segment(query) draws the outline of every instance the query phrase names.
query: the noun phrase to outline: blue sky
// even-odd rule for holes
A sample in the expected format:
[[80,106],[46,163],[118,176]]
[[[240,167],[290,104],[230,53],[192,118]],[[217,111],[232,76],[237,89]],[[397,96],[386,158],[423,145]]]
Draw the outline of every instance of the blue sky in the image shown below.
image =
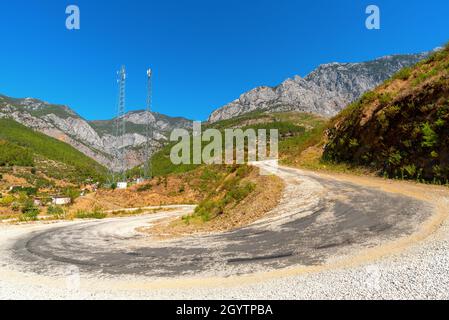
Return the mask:
[[[154,111],[199,120],[206,119],[211,111],[237,98],[241,93],[260,85],[275,85],[297,74],[304,76],[321,63],[363,61],[392,53],[411,53],[425,51],[449,41],[449,0],[370,1],[342,0],[287,1],[283,0],[191,0],[187,1],[99,0],[74,0],[70,1],[48,0],[0,0],[0,93],[15,97],[35,97],[54,103],[67,104],[87,119],[105,119],[114,117],[117,95],[116,72],[123,63],[128,68],[127,97],[127,110],[133,110],[145,108],[146,84],[145,71],[150,65],[154,70]],[[70,4],[78,5],[81,12],[81,30],[71,32],[65,28],[65,7]],[[365,8],[370,4],[377,4],[381,10],[381,30],[366,30],[365,25]]]

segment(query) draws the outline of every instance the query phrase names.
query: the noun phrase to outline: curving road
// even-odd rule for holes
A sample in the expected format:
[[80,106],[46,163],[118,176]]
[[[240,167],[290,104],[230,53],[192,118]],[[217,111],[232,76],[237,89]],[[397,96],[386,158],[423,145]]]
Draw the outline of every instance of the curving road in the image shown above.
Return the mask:
[[183,206],[174,211],[144,216],[40,226],[35,226],[30,230],[10,236],[3,234],[0,256],[7,266],[23,272],[48,276],[57,275],[64,266],[74,266],[89,277],[142,276],[149,278],[223,277],[275,270],[295,266],[319,266],[354,252],[359,252],[416,232],[424,221],[434,213],[432,204],[409,197],[320,176],[294,169],[281,167],[277,173],[287,184],[281,203],[265,218],[247,227],[231,232],[191,237],[173,241],[153,242],[147,235],[136,232],[136,228],[163,218],[184,215],[193,209],[189,206]]

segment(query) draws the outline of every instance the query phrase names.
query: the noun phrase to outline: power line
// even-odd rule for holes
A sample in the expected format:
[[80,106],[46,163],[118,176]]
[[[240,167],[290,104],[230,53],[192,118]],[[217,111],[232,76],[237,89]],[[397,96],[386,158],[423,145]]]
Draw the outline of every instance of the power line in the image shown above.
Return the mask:
[[151,112],[152,94],[152,70],[148,68],[147,73],[147,101],[146,112],[147,116],[146,129],[146,138],[144,166],[144,179],[151,179],[152,177],[151,155],[150,154],[150,145],[152,137],[152,131],[151,120],[152,116]]

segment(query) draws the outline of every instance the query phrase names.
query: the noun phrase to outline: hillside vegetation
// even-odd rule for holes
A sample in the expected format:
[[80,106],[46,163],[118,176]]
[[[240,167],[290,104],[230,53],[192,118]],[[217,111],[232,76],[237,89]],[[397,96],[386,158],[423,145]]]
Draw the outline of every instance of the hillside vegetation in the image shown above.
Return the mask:
[[392,78],[374,90],[367,93],[358,101],[349,106],[333,119],[328,134],[328,141],[322,158],[329,161],[369,167],[390,178],[403,178],[447,184],[449,176],[449,45],[426,59],[412,67],[403,69]]
[[186,173],[170,176],[170,180],[180,178],[184,181],[182,193],[192,190],[198,195],[198,205],[193,214],[169,222],[165,221],[149,228],[150,235],[158,234],[163,238],[175,237],[180,235],[205,232],[226,231],[247,225],[261,218],[277,205],[281,197],[283,184],[280,178],[273,176],[260,176],[257,168],[244,165],[211,165],[199,167]]
[[0,122],[0,219],[37,220],[39,214],[46,214],[54,218],[62,218],[66,216],[67,210],[60,207],[47,206],[52,202],[52,195],[58,194],[67,196],[73,200],[80,196],[81,190],[84,186],[103,181],[106,174],[106,169],[87,156],[65,143],[28,128],[11,119],[2,118]]
[[[171,143],[153,156],[152,163],[153,175],[159,179],[171,179],[182,178],[185,183],[185,190],[195,190],[200,195],[199,204],[193,215],[184,217],[182,221],[177,221],[167,226],[158,227],[157,233],[170,234],[196,232],[194,231],[229,230],[253,222],[262,216],[275,206],[280,199],[283,186],[279,178],[271,176],[259,176],[258,169],[244,165],[195,165],[191,164],[175,165],[170,161],[170,151],[175,143]],[[222,131],[229,128],[252,129],[278,129],[280,137],[279,151],[282,158],[286,161],[293,161],[296,155],[321,139],[326,123],[324,118],[311,114],[291,112],[293,113],[276,113],[272,114],[258,113],[249,114],[236,118],[222,121],[209,125],[203,125],[203,131],[212,128]],[[127,173],[131,176],[139,176],[140,169],[136,168]]]
[[10,119],[0,119],[0,166],[27,166],[31,167],[35,166],[37,162],[42,165],[45,160],[50,160],[55,161],[63,165],[63,169],[59,170],[55,167],[50,167],[45,170],[48,176],[75,182],[81,182],[89,177],[98,180],[102,180],[106,172],[105,168],[76,149],[65,143],[38,132],[32,130]]
[[[279,155],[282,163],[287,164],[294,164],[302,152],[312,146],[316,145],[322,141],[323,133],[327,125],[327,119],[313,114],[292,112],[282,113],[274,113],[270,114],[261,112],[252,112],[236,118],[221,121],[208,125],[203,125],[203,131],[209,128],[214,128],[222,131],[223,135],[225,129],[235,128],[239,128],[243,130],[252,129],[256,130],[261,129],[265,129],[269,132],[270,129],[279,129]],[[182,173],[191,171],[200,166],[189,164],[174,165],[170,159],[170,151],[175,143],[170,143],[163,148],[152,157],[152,168],[154,176],[163,176],[174,173]],[[135,168],[127,173],[130,176],[138,176],[142,173],[140,168]],[[207,144],[203,142],[203,147]]]
[[32,152],[28,149],[4,140],[0,140],[0,167],[9,166],[28,166],[30,167],[34,165],[34,160]]

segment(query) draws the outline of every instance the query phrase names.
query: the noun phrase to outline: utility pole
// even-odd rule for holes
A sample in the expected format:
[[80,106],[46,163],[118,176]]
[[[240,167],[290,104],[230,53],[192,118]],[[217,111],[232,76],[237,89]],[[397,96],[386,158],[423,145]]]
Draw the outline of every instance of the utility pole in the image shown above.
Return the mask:
[[148,68],[147,73],[147,102],[146,111],[147,115],[146,132],[146,138],[144,166],[144,179],[148,180],[152,178],[152,173],[151,158],[150,151],[152,135],[151,118],[152,118],[151,113],[152,91],[152,70]]

